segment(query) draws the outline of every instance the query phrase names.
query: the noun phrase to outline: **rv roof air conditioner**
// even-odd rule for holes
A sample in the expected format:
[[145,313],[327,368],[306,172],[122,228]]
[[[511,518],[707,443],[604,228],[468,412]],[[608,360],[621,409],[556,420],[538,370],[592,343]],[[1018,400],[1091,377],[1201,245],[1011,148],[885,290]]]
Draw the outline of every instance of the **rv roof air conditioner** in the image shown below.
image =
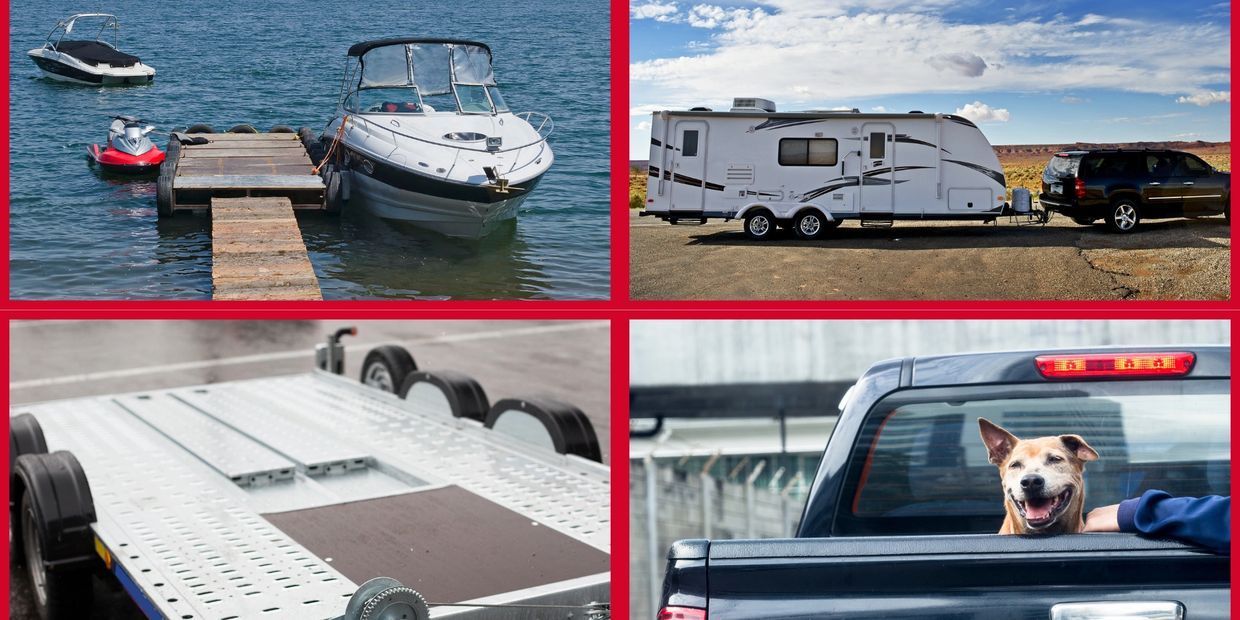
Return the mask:
[[770,100],[759,98],[735,98],[732,106],[731,112],[747,112],[756,111],[772,113],[776,113],[776,106],[774,102]]

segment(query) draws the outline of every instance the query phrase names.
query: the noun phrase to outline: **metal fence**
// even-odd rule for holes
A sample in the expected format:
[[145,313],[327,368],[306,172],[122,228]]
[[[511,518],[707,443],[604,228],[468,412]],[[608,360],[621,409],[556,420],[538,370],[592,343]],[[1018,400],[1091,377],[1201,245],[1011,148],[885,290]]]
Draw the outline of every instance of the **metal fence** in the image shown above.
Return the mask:
[[769,457],[744,457],[731,462],[715,457],[687,459],[643,459],[630,461],[630,607],[633,618],[655,618],[668,549],[675,540],[691,538],[731,539],[791,537],[795,532],[816,461],[805,457],[773,455]]

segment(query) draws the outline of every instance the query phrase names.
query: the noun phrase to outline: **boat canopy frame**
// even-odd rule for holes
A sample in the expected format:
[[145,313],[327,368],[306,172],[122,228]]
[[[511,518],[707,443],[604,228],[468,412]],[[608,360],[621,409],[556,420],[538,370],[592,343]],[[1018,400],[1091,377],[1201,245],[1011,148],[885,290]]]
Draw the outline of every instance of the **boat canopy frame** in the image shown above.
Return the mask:
[[[95,37],[94,41],[107,45],[115,49],[119,49],[119,20],[114,14],[100,13],[81,13],[75,14],[64,20],[59,21],[49,34],[45,42],[44,47],[58,48],[64,37],[72,32],[74,26],[79,19],[86,18],[104,18]],[[104,41],[104,34],[110,28],[112,33],[112,42]],[[53,45],[52,40],[59,30],[61,36],[57,38]]]

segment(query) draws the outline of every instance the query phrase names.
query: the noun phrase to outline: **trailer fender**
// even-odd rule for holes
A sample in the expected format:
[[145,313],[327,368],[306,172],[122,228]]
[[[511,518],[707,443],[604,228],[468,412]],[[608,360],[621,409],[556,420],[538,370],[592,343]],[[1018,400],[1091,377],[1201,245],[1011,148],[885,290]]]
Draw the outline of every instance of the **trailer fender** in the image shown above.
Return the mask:
[[835,222],[839,220],[833,216],[831,212],[813,203],[803,203],[791,214],[790,219],[794,220],[806,211],[815,211],[823,218],[825,222]]
[[[44,557],[40,559],[45,562],[49,570],[63,570],[87,566],[97,561],[94,551],[94,536],[90,525],[97,519],[90,487],[83,469],[72,453],[63,450],[47,454],[26,454],[17,459],[14,481],[10,489],[10,500],[20,506],[22,494],[29,492]],[[13,546],[20,546],[21,527],[12,527]],[[11,514],[14,523],[20,523],[20,514]],[[39,561],[39,558],[25,558],[29,561]]]
[[409,399],[410,394],[418,385],[431,386],[439,391],[446,400],[453,416],[459,418],[465,418],[485,423],[490,406],[487,395],[481,385],[470,376],[454,371],[414,371],[408,375],[400,389],[399,394],[402,398]]
[[836,221],[829,211],[813,203],[759,203],[755,202],[746,205],[739,209],[734,217],[738,219],[745,219],[746,213],[758,209],[767,209],[777,221],[791,221],[805,209],[811,208],[820,212],[826,221]]
[[[548,440],[557,453],[571,454],[602,463],[602,458],[597,436],[589,419],[581,410],[572,405],[548,399],[510,399],[497,401],[488,412],[485,422],[486,427],[538,445]],[[534,425],[534,421],[541,424],[546,435],[540,435]]]

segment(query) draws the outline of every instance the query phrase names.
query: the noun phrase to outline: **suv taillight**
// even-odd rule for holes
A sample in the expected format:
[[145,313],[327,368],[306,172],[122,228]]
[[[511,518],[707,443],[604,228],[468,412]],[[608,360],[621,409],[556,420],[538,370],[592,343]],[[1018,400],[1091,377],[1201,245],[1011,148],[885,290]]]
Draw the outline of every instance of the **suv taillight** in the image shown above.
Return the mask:
[[685,607],[669,606],[661,609],[657,616],[657,620],[706,620],[707,616],[705,610],[701,609]]
[[1079,178],[1075,179],[1075,195],[1077,199],[1081,199],[1085,198],[1086,192],[1085,184],[1083,180]]

